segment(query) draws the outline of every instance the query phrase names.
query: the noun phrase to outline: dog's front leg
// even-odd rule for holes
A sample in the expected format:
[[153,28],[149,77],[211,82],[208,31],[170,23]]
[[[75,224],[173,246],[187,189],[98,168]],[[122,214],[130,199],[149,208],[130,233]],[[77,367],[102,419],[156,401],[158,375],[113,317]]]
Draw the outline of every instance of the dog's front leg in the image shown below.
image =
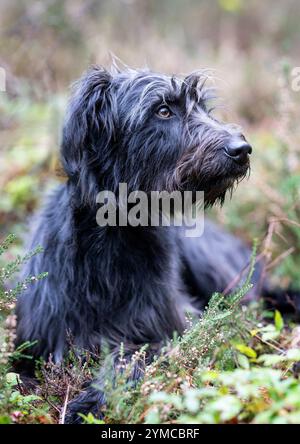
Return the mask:
[[104,392],[98,385],[97,380],[86,389],[86,390],[81,393],[68,404],[67,413],[65,419],[65,424],[71,424],[82,423],[84,418],[79,414],[86,415],[92,413],[95,418],[99,419],[103,419],[103,410],[106,400]]

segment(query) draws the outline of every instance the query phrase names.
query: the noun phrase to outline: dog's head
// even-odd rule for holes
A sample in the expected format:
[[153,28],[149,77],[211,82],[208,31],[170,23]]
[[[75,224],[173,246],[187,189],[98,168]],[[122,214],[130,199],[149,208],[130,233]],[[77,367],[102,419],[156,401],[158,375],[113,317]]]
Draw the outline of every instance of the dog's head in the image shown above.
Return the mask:
[[62,163],[71,181],[79,188],[84,199],[91,200],[101,189],[116,190],[120,182],[128,183],[128,191],[139,190],[148,192],[154,190],[204,191],[206,205],[212,204],[217,200],[223,200],[227,190],[232,189],[233,185],[244,177],[249,168],[249,155],[252,149],[241,133],[233,126],[222,123],[214,118],[209,108],[210,90],[204,87],[206,76],[193,74],[185,78],[172,77],[143,70],[127,70],[111,72],[95,66],[79,82],[70,104],[64,129],[62,148]]

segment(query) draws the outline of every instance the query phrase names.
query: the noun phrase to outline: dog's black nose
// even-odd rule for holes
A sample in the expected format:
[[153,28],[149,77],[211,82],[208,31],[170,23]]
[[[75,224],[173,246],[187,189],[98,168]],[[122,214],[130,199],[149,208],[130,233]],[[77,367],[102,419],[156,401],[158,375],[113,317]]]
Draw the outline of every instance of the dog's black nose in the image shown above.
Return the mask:
[[227,155],[237,162],[237,163],[242,164],[246,163],[248,160],[248,155],[252,153],[252,148],[250,144],[246,141],[244,137],[235,137],[231,139],[225,147],[225,151]]

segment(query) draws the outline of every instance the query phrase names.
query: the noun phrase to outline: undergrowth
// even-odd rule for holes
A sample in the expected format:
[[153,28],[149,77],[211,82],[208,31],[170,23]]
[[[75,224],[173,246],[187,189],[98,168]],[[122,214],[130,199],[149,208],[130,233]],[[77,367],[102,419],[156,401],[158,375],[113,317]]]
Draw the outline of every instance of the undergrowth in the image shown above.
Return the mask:
[[[256,246],[253,253],[246,282],[235,292],[226,297],[217,293],[212,296],[200,319],[187,315],[188,328],[181,337],[174,337],[150,365],[146,365],[147,346],[135,353],[130,362],[124,358],[122,344],[120,348],[119,367],[123,368],[113,379],[109,368],[111,363],[108,357],[103,357],[107,377],[104,383],[108,401],[102,421],[91,415],[83,416],[84,423],[200,423],[300,423],[300,387],[298,374],[300,358],[300,328],[292,324],[286,324],[279,312],[272,313],[264,311],[259,303],[243,306],[243,298],[251,287],[251,277],[254,269],[256,253]],[[12,312],[7,318],[4,335],[5,339],[1,348],[0,381],[0,423],[63,423],[68,401],[78,394],[86,381],[91,381],[99,364],[98,357],[87,355],[79,357],[73,349],[63,364],[56,365],[51,362],[40,364],[36,375],[40,383],[30,389],[23,384],[19,376],[10,370],[11,360],[25,354],[28,343],[15,351],[14,344],[16,320],[13,314],[15,296],[28,284],[45,277],[45,273],[35,278],[30,277],[10,291],[6,289],[4,280],[9,277],[33,254],[39,254],[39,249],[23,257],[19,257],[1,270],[1,305]],[[129,379],[135,365],[145,368],[143,377],[135,384]],[[9,237],[0,248],[1,253],[5,252],[15,238]]]
[[[28,261],[32,256],[41,253],[41,248],[39,247],[24,256],[18,256],[13,260],[7,262],[0,270],[0,314],[7,315],[5,320],[4,327],[0,332],[1,345],[0,350],[0,424],[7,424],[17,422],[50,422],[45,406],[41,406],[40,399],[36,394],[31,393],[22,386],[19,375],[11,371],[12,360],[21,358],[30,359],[25,350],[29,347],[30,343],[25,343],[15,349],[16,328],[17,320],[14,312],[15,298],[29,285],[46,277],[46,273],[42,273],[37,276],[28,276],[22,281],[16,283],[14,287],[9,289],[7,283],[16,274],[20,271],[20,267]],[[0,245],[0,256],[4,256],[16,239],[14,235],[9,235]]]

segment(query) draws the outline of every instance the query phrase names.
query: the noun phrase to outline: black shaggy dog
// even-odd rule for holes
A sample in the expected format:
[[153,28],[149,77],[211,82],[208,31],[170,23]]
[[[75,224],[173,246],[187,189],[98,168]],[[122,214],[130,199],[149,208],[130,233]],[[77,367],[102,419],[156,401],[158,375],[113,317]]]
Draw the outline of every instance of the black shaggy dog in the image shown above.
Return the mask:
[[[148,360],[175,331],[182,333],[185,327],[185,309],[189,306],[201,311],[214,291],[222,291],[239,273],[249,261],[249,249],[238,240],[207,221],[204,235],[198,239],[185,237],[181,228],[128,226],[100,227],[96,221],[97,204],[96,197],[101,190],[117,191],[119,183],[127,183],[128,191],[139,190],[149,193],[153,190],[204,191],[206,206],[223,201],[226,193],[248,173],[251,147],[236,127],[221,123],[214,118],[207,106],[210,93],[204,87],[205,77],[194,74],[182,79],[148,71],[127,69],[110,71],[94,66],[79,82],[70,103],[64,128],[61,152],[62,165],[68,177],[67,182],[58,187],[38,219],[31,246],[42,245],[45,252],[32,258],[23,271],[26,276],[48,271],[48,277],[26,291],[18,301],[17,310],[18,323],[17,342],[37,341],[32,350],[33,356],[47,358],[51,354],[56,362],[61,361],[68,348],[68,337],[72,337],[76,348],[88,350],[99,350],[104,342],[110,346],[113,354],[123,341],[127,358],[144,344],[149,344]],[[78,412],[99,414],[105,395],[91,386],[69,405],[68,422],[79,421]],[[254,279],[258,281],[259,269]]]

